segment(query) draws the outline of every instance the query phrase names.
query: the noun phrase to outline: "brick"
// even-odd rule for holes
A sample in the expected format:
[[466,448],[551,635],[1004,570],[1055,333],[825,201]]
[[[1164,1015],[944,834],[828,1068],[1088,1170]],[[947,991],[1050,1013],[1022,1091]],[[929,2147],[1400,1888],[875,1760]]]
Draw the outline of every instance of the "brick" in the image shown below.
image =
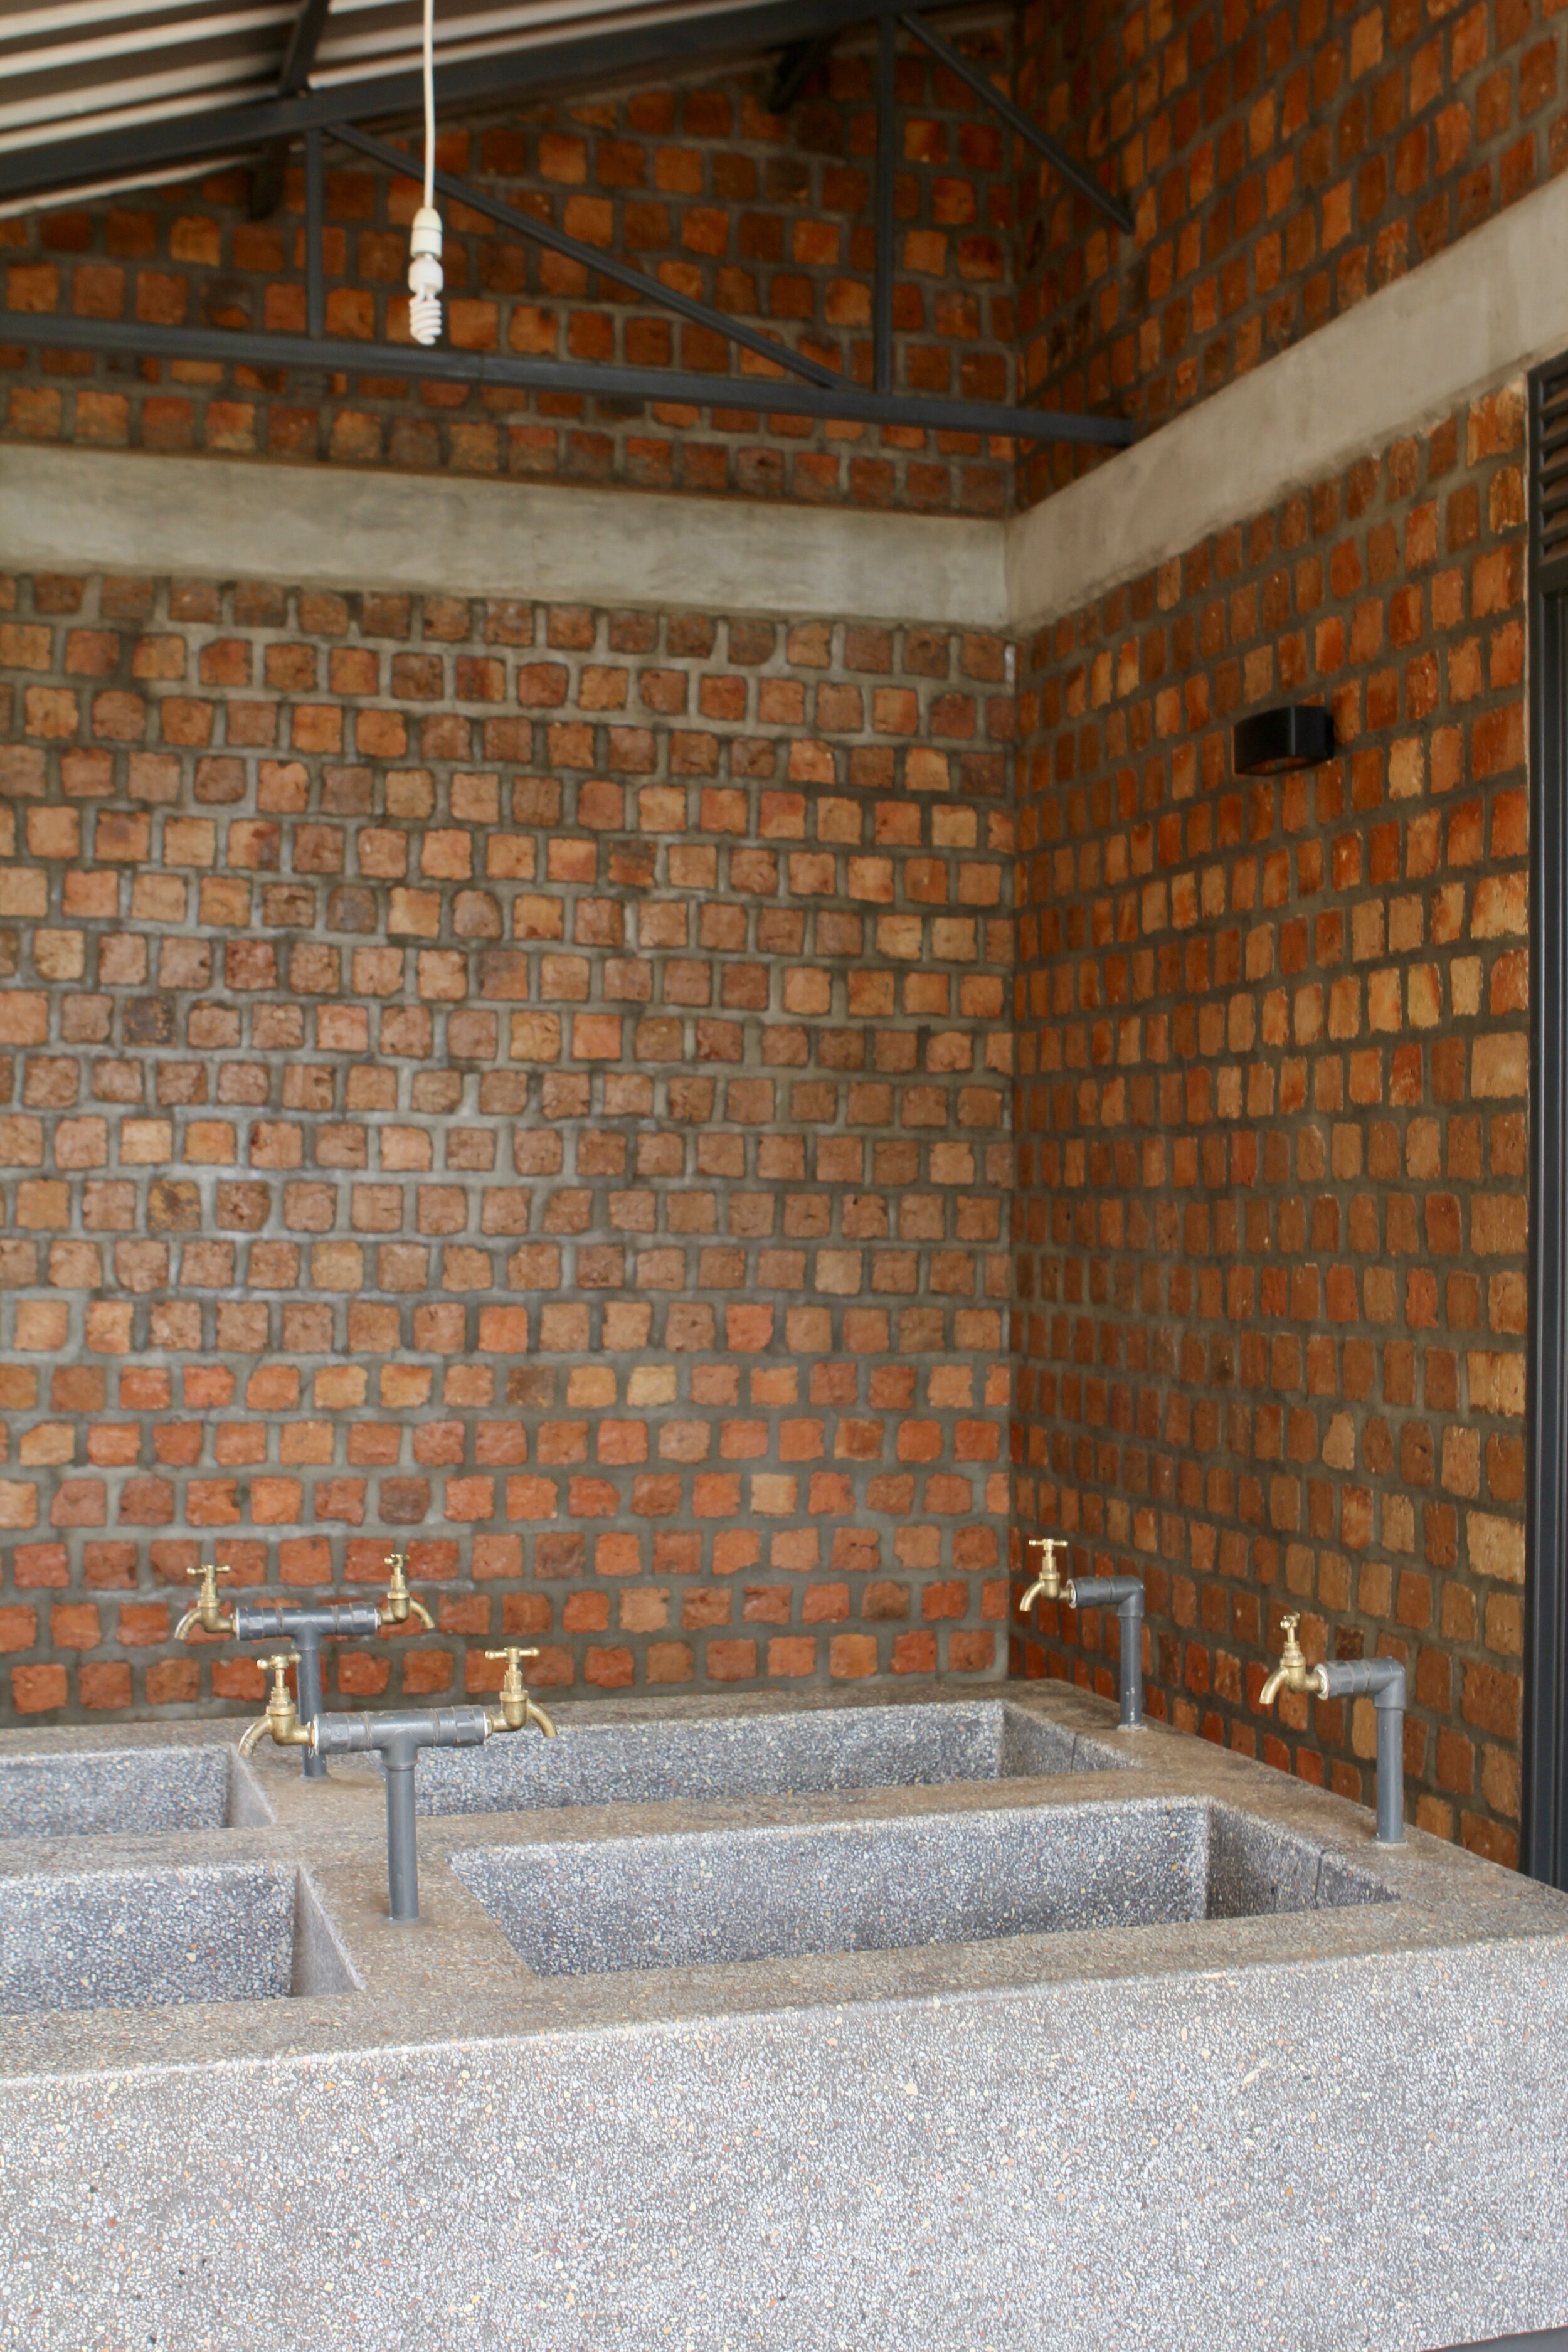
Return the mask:
[[[1466,617],[1517,570],[1523,522],[1502,473],[1512,429],[1456,418],[1428,443],[1445,503],[1425,497],[1422,467],[1394,452],[1250,521],[1037,638],[1021,677],[1017,1246],[1010,1277],[1021,1395],[1015,1506],[1026,1521],[1077,1528],[1093,1557],[1146,1577],[1151,1697],[1169,1719],[1257,1752],[1256,1696],[1269,1656],[1256,1582],[1305,1604],[1330,1654],[1369,1655],[1394,1622],[1468,1648],[1492,1623],[1503,1662],[1524,1569],[1522,1488],[1503,1454],[1501,1488],[1482,1490],[1482,1437],[1515,1448],[1525,1402],[1521,1272],[1529,1232],[1522,1159],[1487,1163],[1486,1121],[1518,1119],[1529,1082],[1528,1010],[1511,961],[1528,919],[1520,671],[1485,666]],[[1506,1664],[1432,1651],[1414,1676],[1412,1774],[1454,1834],[1445,1788],[1465,1793],[1468,1836],[1517,1842],[1517,1802],[1505,1776],[1477,1784],[1474,1728],[1506,1747],[1518,1738],[1518,1678]],[[1272,682],[1294,643],[1292,684],[1331,693],[1352,756],[1292,782],[1236,785],[1226,738],[1255,656]],[[1360,1793],[1368,1727],[1353,1709],[1322,1709],[1264,1733],[1269,1761]],[[1048,1670],[1095,1682],[1107,1673],[1090,1625],[1053,1628]],[[1429,596],[1391,586],[1386,628],[1366,589],[1448,559]],[[973,1620],[947,1636],[947,1671],[983,1670]],[[1375,737],[1419,719],[1425,732],[1397,739],[1385,767]],[[898,1433],[900,1458],[922,1458],[914,1413]],[[963,1458],[944,1431],[932,1465]]]
[[[1489,942],[1523,936],[1523,846],[1502,803],[1517,774],[1517,695],[1464,650],[1465,611],[1502,614],[1518,605],[1509,553],[1520,436],[1506,399],[1391,455],[1065,623],[1029,666],[1023,767],[1020,1204],[1017,1277],[1004,1253],[1000,1192],[1008,1188],[1005,755],[970,748],[1011,741],[1004,697],[994,713],[956,681],[1004,682],[996,650],[912,627],[870,634],[697,616],[600,615],[450,601],[302,599],[289,648],[289,604],[279,592],[109,583],[103,617],[133,620],[148,701],[88,667],[28,670],[19,724],[37,731],[8,756],[15,789],[52,816],[58,743],[95,730],[98,769],[61,769],[106,796],[115,758],[164,762],[134,770],[154,804],[224,806],[249,787],[238,747],[297,755],[258,762],[256,820],[277,836],[202,877],[189,905],[234,953],[191,1023],[185,1067],[254,1092],[213,1103],[154,1087],[189,1086],[174,1038],[132,1036],[129,965],[94,966],[97,998],[35,961],[47,1034],[20,1042],[90,1066],[110,1092],[70,1125],[68,1150],[95,1153],[127,1200],[93,1199],[104,1231],[134,1237],[125,1296],[75,1303],[23,1297],[17,1343],[142,1374],[136,1350],[171,1347],[193,1378],[233,1373],[224,1352],[353,1357],[386,1384],[386,1419],[431,1402],[417,1443],[447,1477],[410,1475],[408,1458],[371,1459],[372,1501],[415,1523],[454,1493],[477,1513],[495,1507],[480,1433],[500,1411],[531,1443],[507,1464],[502,1538],[476,1515],[479,1544],[511,1540],[547,1678],[618,1688],[662,1676],[687,1648],[665,1629],[663,1585],[643,1582],[643,1544],[680,1541],[661,1574],[815,1577],[831,1542],[835,1579],[801,1591],[837,1632],[822,1655],[784,1617],[760,1648],[694,1617],[693,1672],[724,1681],[780,1673],[990,1673],[1000,1523],[1003,1307],[1019,1323],[1026,1451],[1016,1506],[1054,1514],[1070,1501],[1087,1549],[1146,1569],[1152,1633],[1186,1612],[1193,1637],[1177,1655],[1172,1704],[1225,1706],[1221,1657],[1261,1639],[1242,1622],[1249,1582],[1317,1580],[1317,1596],[1351,1633],[1347,1555],[1332,1548],[1349,1504],[1370,1577],[1378,1548],[1426,1547],[1428,1560],[1399,1574],[1404,1598],[1423,1589],[1426,1565],[1464,1585],[1489,1538],[1423,1490],[1406,1430],[1373,1426],[1420,1410],[1440,1445],[1460,1408],[1508,1417],[1521,1401],[1517,1309],[1508,1289],[1394,1281],[1382,1258],[1417,1249],[1429,1195],[1456,1204],[1452,1273],[1462,1278],[1467,1242],[1503,1262],[1518,1254],[1518,1171],[1483,1170],[1470,1101],[1514,1118],[1521,1011]],[[716,471],[702,474],[706,422],[605,421],[597,439],[544,417],[508,423],[512,467],[564,470],[592,445],[613,471],[645,463],[651,446],[691,467],[683,485],[766,495],[844,495],[846,484],[914,506],[997,496],[1003,467],[893,446],[858,471],[813,445],[770,474],[773,424],[726,429]],[[942,372],[945,341],[984,368],[1014,333],[976,307],[1000,283],[1001,146],[963,146],[980,126],[933,106],[908,167],[912,212],[902,221],[920,289],[910,362]],[[681,180],[655,177],[699,272],[728,250],[725,203],[754,206],[744,263],[778,266],[764,301],[824,331],[862,324],[863,265],[836,227],[767,194],[767,152],[714,90],[688,93],[708,135],[737,142],[711,159],[710,201],[682,215]],[[1292,813],[1292,784],[1238,797],[1229,834],[1226,738],[1236,693],[1284,677],[1333,693],[1343,733],[1399,728],[1429,746],[1421,770],[1390,763],[1398,824],[1373,833],[1384,781],[1376,748],[1299,789],[1342,795]],[[1073,243],[1089,288],[1075,406],[1117,393],[1146,423],[1198,389],[1181,331],[1141,341],[1117,289],[1124,267],[1159,284],[1158,251]],[[331,1433],[333,1457],[307,1488],[290,1479],[169,1480],[175,1538],[229,1506],[315,1510],[330,1571],[366,1494],[351,1445],[373,1456],[372,1425],[346,1390],[310,1406]],[[110,825],[82,872],[65,852],[65,921],[113,922],[123,866],[134,929],[186,919],[166,891],[182,845],[204,867],[209,835]],[[591,140],[575,127],[552,151],[583,226],[606,241],[665,235],[637,181],[645,151],[618,100]],[[1247,226],[1194,151],[1188,193],[1216,270],[1241,268],[1230,307],[1210,321],[1206,383],[1249,365],[1261,352],[1263,220]],[[370,390],[338,419],[334,454],[465,465],[474,422]],[[489,1305],[471,1217],[413,1240],[426,1219],[404,1180],[438,1173],[463,1192],[467,1153],[499,1141],[489,1188],[515,1194],[489,1281],[510,1286],[517,1308]],[[464,328],[515,348],[570,348],[597,291],[552,278],[523,306],[487,283]],[[453,763],[493,748],[514,768],[515,845],[495,850],[483,894],[471,881]],[[250,398],[279,424],[280,396],[121,393],[134,436],[193,440],[249,432]],[[164,1163],[248,1157],[220,1222],[245,1302],[197,1301],[217,1236],[188,1225],[189,1196]],[[640,1450],[636,1414],[668,1401],[630,1392],[685,1355],[689,1426],[747,1431],[739,1472],[714,1468],[694,1438]],[[1316,252],[1358,227],[1325,186],[1279,246],[1269,335],[1292,336]],[[60,1145],[66,1106],[27,1099],[9,1135],[50,1190],[26,1193],[29,1215],[86,1182]],[[369,765],[421,756],[384,781],[384,823],[370,805],[311,810],[328,782],[316,747],[348,740]],[[1293,1035],[1274,994],[1298,893],[1303,1020],[1309,961],[1344,1034]],[[136,300],[185,315],[185,257],[206,267],[216,215],[185,197],[179,249]],[[355,629],[385,647],[398,693],[421,707],[411,754],[401,718],[342,699],[379,685],[380,653],[333,667]],[[1382,24],[1349,35],[1360,79],[1399,80],[1405,36]],[[583,1420],[583,1468],[557,1479],[534,1444],[542,1414]],[[1392,1118],[1432,1117],[1435,1163],[1400,1172],[1378,1129]],[[1447,811],[1463,793],[1499,805],[1451,878]],[[368,1206],[363,1257],[327,1180],[342,1168],[392,1198]],[[192,1254],[169,1304],[146,1295],[153,1227]],[[557,943],[588,975],[580,992],[541,995],[535,940]],[[807,1184],[858,1188],[821,1231],[786,1229]],[[360,1038],[311,1028],[342,989],[383,1014]],[[879,1649],[870,1595],[911,1591],[927,1625],[889,1633]],[[399,1662],[405,1689],[449,1687],[452,1654],[414,1646]],[[637,942],[594,936],[596,889],[625,895]],[[608,1146],[675,1147],[673,1163],[634,1173],[588,1156]],[[250,680],[321,698],[285,714],[270,740]],[[1400,662],[1383,652],[1374,603],[1403,562],[1422,573],[1383,624]],[[1131,92],[1142,67],[1110,47],[1097,105]],[[490,1033],[461,1027],[468,997],[528,1006]],[[1122,133],[1119,168],[1139,188],[1155,131]],[[1319,1420],[1342,1406],[1354,1424],[1341,1460],[1319,1449]],[[864,207],[863,173],[822,167],[838,209]],[[1319,837],[1354,837],[1325,905]],[[1447,62],[1423,100],[1459,140]],[[53,256],[61,300],[93,302],[77,263]],[[591,1616],[563,1612],[572,1579],[615,1574],[613,1613],[596,1585],[571,1595]],[[514,963],[481,973],[469,942],[509,939]],[[69,1269],[45,1223],[26,1274]],[[398,944],[331,946],[302,935],[320,924]],[[1029,27],[1047,91],[1056,25]],[[929,1358],[977,1385],[927,1392]],[[1052,239],[1016,292],[1029,320]],[[753,835],[750,783],[779,788]],[[1058,461],[1047,446],[1021,460],[1026,487]],[[511,698],[480,733],[460,709]],[[1516,1497],[1488,1491],[1489,1516],[1507,1531]],[[870,1557],[841,1559],[837,1538],[865,1530]],[[1304,1221],[1331,1205],[1332,1239],[1308,1241]],[[590,1400],[567,1396],[579,1373],[609,1374]],[[1406,886],[1417,918],[1373,904]],[[756,959],[764,986],[750,995],[737,954]],[[294,1223],[277,1183],[299,1169]],[[1455,795],[1423,831],[1424,795]],[[159,699],[163,686],[199,678],[202,693]],[[368,287],[334,289],[351,320]],[[973,177],[935,171],[951,145]],[[1155,52],[1191,28],[1152,25]],[[1215,1619],[1215,1595],[1237,1603],[1237,1627]],[[1417,985],[1407,958],[1417,949],[1431,977]],[[1216,622],[1207,616],[1216,573],[1225,577]]]
[[[369,381],[328,422],[291,383],[233,389],[190,381],[174,389],[72,376],[68,395],[50,383],[12,387],[8,422],[14,435],[319,460],[563,477],[584,470],[638,488],[907,502],[921,508],[1001,513],[1007,499],[1007,464],[990,447],[961,456],[925,434],[886,436],[880,456],[843,460],[830,426],[798,424],[753,412],[725,415],[723,436],[674,413],[598,419],[590,432],[542,399],[501,425],[467,404],[433,406],[411,385]],[[829,158],[856,145],[864,119],[859,93],[848,86],[822,91],[821,214],[779,181],[773,132],[733,74],[700,97],[726,134],[714,149],[649,138],[647,93],[626,92],[591,139],[563,105],[542,125],[495,124],[486,144],[518,171],[531,152],[544,184],[562,192],[563,221],[587,240],[637,256],[678,250],[683,284],[722,306],[765,309],[847,367],[869,317],[869,247],[834,215],[865,210],[864,170]],[[913,318],[922,334],[909,361],[918,379],[1005,395],[1016,321],[993,221],[1012,215],[1003,143],[976,122],[967,91],[929,91],[930,124],[904,179],[906,249],[923,273]],[[222,257],[235,300],[254,320],[297,331],[304,323],[300,289],[280,278],[282,243],[273,228],[227,221],[215,192],[186,191],[163,251],[146,228],[110,250],[19,250],[7,258],[11,306],[180,323],[198,314],[203,284]],[[572,261],[548,257],[537,289],[520,279],[494,239],[478,241],[475,288],[451,293],[448,325],[459,345],[525,352],[613,352],[616,331],[599,289]],[[327,317],[335,333],[371,335],[406,232],[401,196],[363,173],[359,225],[334,253]],[[675,336],[662,319],[628,320],[623,357],[723,369],[726,347],[700,328]],[[531,647],[536,628],[527,606],[496,604],[482,623],[486,643]],[[345,598],[300,597],[299,631],[345,655],[346,619],[315,630],[315,618],[348,611]],[[395,655],[407,691],[424,690],[435,642],[458,643],[455,622]],[[720,625],[679,615],[665,651],[672,660],[712,652]],[[362,604],[372,623],[404,617],[409,600],[369,593]],[[289,608],[270,591],[243,611],[285,627]],[[365,711],[373,734],[402,723],[394,713]],[[281,660],[278,691],[300,690],[298,670]],[[479,612],[446,599],[478,635]],[[542,625],[553,651],[578,648]],[[407,639],[365,623],[366,635]]]
[[9,1676],[12,1706],[19,1717],[61,1709],[67,1705],[69,1693],[68,1676],[64,1667],[57,1664],[37,1664],[14,1666]]

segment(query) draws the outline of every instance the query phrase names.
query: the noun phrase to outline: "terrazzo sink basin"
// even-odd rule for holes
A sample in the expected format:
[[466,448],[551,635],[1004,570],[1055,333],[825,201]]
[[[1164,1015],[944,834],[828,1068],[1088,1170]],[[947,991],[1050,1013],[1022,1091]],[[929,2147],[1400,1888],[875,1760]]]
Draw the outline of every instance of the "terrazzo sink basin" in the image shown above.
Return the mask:
[[[1159,1721],[1122,1736],[1113,1704],[1067,1685],[964,1682],[888,1693],[950,1715],[928,1769],[976,1778],[714,1802],[470,1813],[420,1823],[421,1921],[390,1921],[383,1790],[368,1777],[307,1783],[294,1754],[256,1752],[269,1825],[0,1844],[0,2307],[18,2347],[247,2346],[310,2333],[310,2352],[396,2352],[538,2336],[556,2352],[872,2347],[870,2352],[1366,2352],[1518,2341],[1568,2318],[1563,2172],[1542,2156],[1568,2136],[1568,1897],[1420,1830],[1380,1845],[1366,1809]],[[876,1692],[809,1691],[566,1703],[560,1741],[497,1740],[562,1768],[591,1730],[662,1722],[709,1737],[800,1739],[809,1764],[900,1728]],[[234,1745],[231,1726],[0,1731],[0,1757]],[[1028,1746],[975,1706],[1016,1707],[1060,1735]],[[167,1924],[158,1980],[113,1955]],[[1135,1760],[1134,1770],[1084,1770],[1079,1735]],[[336,1952],[341,1999],[280,1999],[322,1990]]]
[[118,1868],[0,1878],[0,2014],[68,2010],[146,2008],[194,2001],[271,2001],[295,1993],[348,1990],[352,1979],[303,1875],[294,1867],[248,1863],[167,1868]]
[[269,1818],[249,1778],[227,1747],[170,1747],[35,1754],[0,1759],[0,1839],[161,1832],[226,1827]]
[[482,1848],[453,1853],[451,1864],[530,1967],[542,1976],[577,1975],[949,1944],[1093,1928],[1132,1929],[1389,1900],[1375,1880],[1321,1847],[1224,1805],[1199,1800],[1131,1800],[1091,1805],[987,1810],[934,1815]]
[[1130,1769],[1126,1759],[1109,1747],[1001,1700],[925,1704],[805,1709],[788,1713],[566,1727],[554,1742],[534,1738],[496,1740],[480,1749],[426,1750],[418,1773],[418,1809],[428,1815],[853,1790]]

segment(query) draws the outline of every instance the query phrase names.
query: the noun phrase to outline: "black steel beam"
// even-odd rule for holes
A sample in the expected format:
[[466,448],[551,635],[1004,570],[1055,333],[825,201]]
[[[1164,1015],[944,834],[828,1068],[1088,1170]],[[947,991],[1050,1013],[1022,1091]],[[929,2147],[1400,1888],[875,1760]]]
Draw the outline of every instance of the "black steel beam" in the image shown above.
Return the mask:
[[876,148],[874,186],[875,245],[873,288],[873,382],[878,393],[890,393],[893,382],[893,344],[892,334],[896,215],[897,128],[896,78],[896,22],[886,14],[879,19],[876,72]]
[[776,116],[785,115],[796,101],[812,73],[826,60],[834,45],[834,36],[830,34],[792,43],[778,58],[769,89],[768,110]]
[[902,12],[900,22],[977,95],[1006,123],[1049,161],[1058,173],[1081,192],[1126,233],[1132,233],[1135,224],[1131,214],[1083,166],[997,89],[982,68],[964,57],[917,12]]
[[[451,200],[477,211],[521,236],[542,245],[630,289],[653,305],[666,308],[820,386],[830,386],[842,380],[838,373],[709,306],[668,288],[651,276],[455,176],[437,171],[434,186]],[[345,124],[334,133],[339,141],[392,171],[419,182],[423,176],[423,163],[403,150]]]
[[286,192],[287,170],[289,143],[287,140],[274,140],[259,152],[250,166],[250,187],[247,201],[247,217],[254,222],[270,219],[282,205]]
[[[332,0],[301,0],[292,25],[278,81],[279,95],[288,97],[306,89]],[[289,140],[274,138],[259,152],[252,166],[248,212],[252,221],[271,218],[281,205],[286,189]]]
[[330,9],[331,0],[302,0],[293,24],[279,79],[279,93],[283,96],[292,95],[308,86]]
[[[598,32],[437,67],[435,84],[437,108],[443,111],[475,103],[496,103],[605,84],[643,71],[720,63],[863,22],[871,12],[865,0],[761,0],[761,4],[610,32]],[[0,201],[48,194],[88,183],[257,150],[279,139],[295,139],[312,127],[417,115],[423,103],[421,73],[412,69],[170,120],[151,121],[88,136],[73,133],[0,155]]]
[[566,362],[408,344],[364,343],[342,338],[182,327],[0,312],[0,346],[121,353],[146,358],[205,361],[276,370],[298,369],[469,382],[508,389],[568,394],[600,399],[675,403],[713,408],[1120,447],[1135,438],[1132,425],[1120,418],[1014,408],[998,404],[910,394],[880,394],[846,383],[827,388],[805,383],[588,362]]
[[313,129],[305,134],[305,260],[308,335],[318,340],[325,333],[324,225],[325,221],[323,133]]

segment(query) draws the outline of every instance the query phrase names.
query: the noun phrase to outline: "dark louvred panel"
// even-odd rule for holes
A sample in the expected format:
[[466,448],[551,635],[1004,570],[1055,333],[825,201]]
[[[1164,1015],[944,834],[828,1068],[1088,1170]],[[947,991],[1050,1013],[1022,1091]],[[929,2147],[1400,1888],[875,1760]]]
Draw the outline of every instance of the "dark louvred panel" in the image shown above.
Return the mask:
[[1536,586],[1546,593],[1568,591],[1568,359],[1542,372],[1537,383],[1537,431],[1534,462],[1536,472]]

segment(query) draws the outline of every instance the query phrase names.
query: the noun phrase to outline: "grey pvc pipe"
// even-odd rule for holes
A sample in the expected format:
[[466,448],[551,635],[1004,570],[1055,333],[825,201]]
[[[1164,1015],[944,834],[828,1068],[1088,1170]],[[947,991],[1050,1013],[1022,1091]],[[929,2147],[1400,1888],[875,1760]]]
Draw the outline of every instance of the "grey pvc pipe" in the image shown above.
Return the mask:
[[316,1724],[315,1745],[321,1755],[374,1751],[382,1754],[385,1776],[389,1912],[394,1922],[406,1923],[418,1918],[416,1772],[418,1752],[426,1747],[460,1748],[482,1745],[490,1731],[486,1709],[469,1706],[442,1709],[321,1714]]
[[1074,1580],[1065,1589],[1073,1607],[1116,1605],[1120,1622],[1120,1724],[1124,1728],[1141,1727],[1144,1721],[1144,1709],[1142,1631],[1144,1613],[1144,1595],[1142,1579],[1121,1577]]
[[393,1922],[408,1922],[418,1917],[418,1897],[416,1780],[416,1749],[407,1743],[400,1743],[385,1750],[383,1760],[385,1773],[389,1911]]
[[[294,1644],[297,1654],[297,1711],[301,1724],[312,1724],[321,1712],[322,1690],[321,1654],[321,1633],[317,1629],[301,1627],[294,1634]],[[315,1780],[326,1778],[326,1760],[308,1745],[301,1752],[304,1776]]]
[[1379,1842],[1392,1843],[1405,1843],[1403,1737],[1404,1704],[1387,1704],[1380,1695],[1375,1701],[1377,1746],[1376,1776],[1376,1837]]
[[[301,1724],[311,1725],[321,1712],[322,1696],[321,1646],[324,1638],[371,1637],[381,1628],[379,1603],[367,1601],[334,1604],[235,1603],[232,1612],[236,1639],[243,1641],[286,1639],[300,1653],[297,1673],[297,1709]],[[308,1746],[301,1750],[303,1774],[313,1780],[326,1778],[325,1758]]]
[[1379,1843],[1395,1844],[1405,1843],[1403,1736],[1406,1693],[1405,1671],[1402,1662],[1385,1657],[1368,1660],[1325,1663],[1319,1670],[1322,1695],[1332,1697],[1372,1696],[1376,1712],[1377,1741],[1376,1779],[1376,1838]]

